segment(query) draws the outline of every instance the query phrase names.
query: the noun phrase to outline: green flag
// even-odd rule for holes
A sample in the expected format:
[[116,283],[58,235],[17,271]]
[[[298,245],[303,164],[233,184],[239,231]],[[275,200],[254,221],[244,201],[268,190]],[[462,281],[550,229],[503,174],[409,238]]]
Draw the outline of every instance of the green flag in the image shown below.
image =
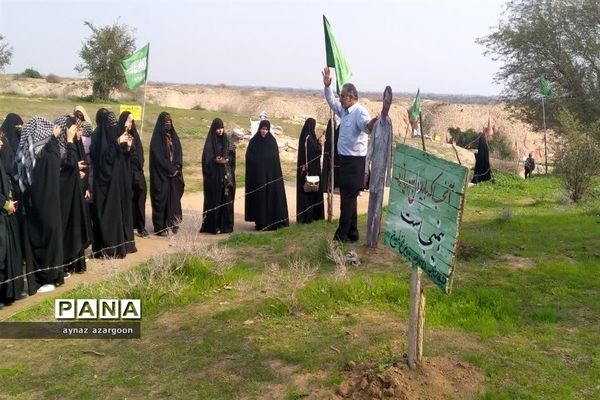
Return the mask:
[[553,95],[553,92],[548,82],[545,78],[544,74],[540,74],[540,91],[542,95],[548,97]]
[[418,119],[420,112],[420,90],[419,88],[414,101],[414,102],[409,112],[412,119],[415,121]]
[[348,82],[352,74],[348,64],[342,54],[340,49],[335,40],[329,23],[326,17],[323,14],[323,20],[325,36],[326,60],[327,66],[335,68],[337,94],[339,95],[342,87],[344,83]]
[[120,65],[124,72],[128,87],[131,89],[135,89],[142,85],[147,80],[149,47],[149,42],[146,46],[135,52],[128,58],[122,61]]

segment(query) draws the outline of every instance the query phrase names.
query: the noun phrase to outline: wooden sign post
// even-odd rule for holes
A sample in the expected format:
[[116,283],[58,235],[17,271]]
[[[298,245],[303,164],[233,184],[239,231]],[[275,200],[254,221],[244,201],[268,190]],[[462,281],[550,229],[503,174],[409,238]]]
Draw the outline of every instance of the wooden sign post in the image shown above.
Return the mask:
[[415,368],[416,362],[421,360],[423,335],[425,298],[420,283],[421,270],[446,294],[450,293],[454,268],[456,250],[469,169],[403,144],[398,144],[395,152],[389,205],[384,238],[384,243],[412,263],[411,285],[410,294],[408,359],[410,368]]

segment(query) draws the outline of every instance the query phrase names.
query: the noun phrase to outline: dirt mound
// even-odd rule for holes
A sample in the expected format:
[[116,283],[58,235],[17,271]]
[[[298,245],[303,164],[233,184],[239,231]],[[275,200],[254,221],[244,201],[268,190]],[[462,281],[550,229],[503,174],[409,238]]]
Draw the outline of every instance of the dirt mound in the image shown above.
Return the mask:
[[350,371],[349,376],[339,387],[332,399],[391,399],[412,400],[425,399],[432,400],[463,399],[472,399],[483,390],[484,374],[474,366],[462,362],[440,357],[433,357],[424,360],[415,370],[411,370],[405,362],[396,363],[382,372],[378,372],[377,366],[373,365],[356,366]]

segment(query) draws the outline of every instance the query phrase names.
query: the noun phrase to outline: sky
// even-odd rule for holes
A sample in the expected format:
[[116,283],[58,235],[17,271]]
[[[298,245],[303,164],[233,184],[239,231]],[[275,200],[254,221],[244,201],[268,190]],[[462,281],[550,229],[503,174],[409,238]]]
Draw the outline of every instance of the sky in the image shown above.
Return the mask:
[[325,64],[325,48],[322,15],[327,16],[337,42],[353,73],[351,80],[359,91],[381,92],[389,84],[395,92],[416,92],[418,88],[425,93],[494,96],[503,88],[492,81],[501,64],[482,54],[486,48],[475,43],[476,38],[487,35],[498,25],[505,0],[222,0],[118,0],[0,0],[0,33],[13,49],[12,63],[5,68],[5,73],[19,73],[32,67],[44,75],[51,73],[64,77],[84,77],[73,68],[82,61],[78,55],[83,42],[90,37],[91,30],[82,23],[87,20],[99,28],[120,21],[133,29],[137,49],[150,42],[149,80],[159,82],[315,89],[322,88],[321,72]]

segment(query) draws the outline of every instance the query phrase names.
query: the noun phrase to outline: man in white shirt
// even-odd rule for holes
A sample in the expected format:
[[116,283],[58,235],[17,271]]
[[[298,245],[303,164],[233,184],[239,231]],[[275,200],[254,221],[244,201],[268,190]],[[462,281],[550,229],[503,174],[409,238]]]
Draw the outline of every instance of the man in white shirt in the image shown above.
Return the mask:
[[363,182],[365,158],[367,152],[368,140],[367,132],[371,130],[376,120],[371,118],[366,108],[358,103],[358,93],[355,86],[350,83],[343,84],[339,102],[335,97],[331,86],[332,80],[330,68],[325,68],[323,72],[324,95],[331,109],[341,118],[340,131],[337,147],[340,160],[340,179],[339,186],[340,190],[341,208],[338,228],[334,236],[334,240],[345,242],[356,242],[360,238],[357,226],[357,198],[359,193],[363,188]]

